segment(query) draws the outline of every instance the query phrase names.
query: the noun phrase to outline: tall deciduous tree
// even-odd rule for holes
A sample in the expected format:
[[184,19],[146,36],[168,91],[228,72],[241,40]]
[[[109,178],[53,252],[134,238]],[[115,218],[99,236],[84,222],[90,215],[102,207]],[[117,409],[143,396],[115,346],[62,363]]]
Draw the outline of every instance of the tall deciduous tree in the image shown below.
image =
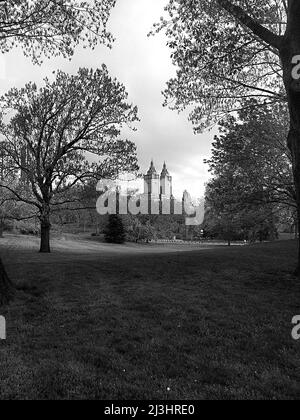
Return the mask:
[[[58,72],[55,81],[45,80],[45,86],[39,89],[31,82],[22,89],[11,89],[3,99],[3,107],[13,116],[8,124],[2,124],[0,131],[5,139],[3,146],[7,154],[14,163],[15,169],[23,173],[26,181],[21,191],[4,182],[0,186],[13,193],[17,199],[35,207],[38,212],[41,224],[41,252],[50,252],[50,217],[52,209],[65,204],[71,199],[65,194],[77,184],[92,179],[111,178],[122,171],[133,171],[138,169],[136,157],[136,147],[131,141],[119,139],[121,126],[130,125],[137,120],[137,108],[126,102],[127,96],[124,86],[108,75],[107,67],[96,70],[80,69],[77,75],[69,75],[63,72]],[[26,159],[23,159],[23,148],[27,151]]]
[[300,68],[300,2],[296,0],[268,0],[264,2],[253,0],[212,0],[208,1],[190,0],[171,0],[167,7],[170,17],[159,24],[159,28],[166,28],[169,44],[173,51],[174,62],[179,68],[176,78],[170,81],[166,93],[166,102],[173,101],[173,107],[180,110],[192,105],[191,119],[198,130],[220,118],[223,114],[240,108],[245,97],[255,97],[262,103],[271,103],[279,101],[288,101],[290,120],[288,144],[292,155],[294,178],[296,189],[298,216],[300,221]]
[[[65,57],[73,56],[74,48],[80,43],[86,46],[93,47],[98,43],[111,44],[112,38],[106,28],[110,12],[115,4],[115,0],[0,0],[0,49],[3,54],[15,47],[21,47],[25,55],[30,56],[35,63],[39,63],[43,56],[50,57],[54,55],[61,55]],[[5,298],[4,294],[7,289],[5,285],[8,281],[3,265],[0,259],[0,294],[6,301],[9,293]]]

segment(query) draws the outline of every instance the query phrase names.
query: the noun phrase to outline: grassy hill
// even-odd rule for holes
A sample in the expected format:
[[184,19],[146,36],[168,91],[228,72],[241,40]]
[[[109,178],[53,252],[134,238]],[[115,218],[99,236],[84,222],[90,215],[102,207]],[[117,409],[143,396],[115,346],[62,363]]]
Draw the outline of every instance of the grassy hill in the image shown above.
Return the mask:
[[125,399],[275,399],[300,397],[300,343],[291,339],[292,316],[300,314],[300,283],[289,274],[295,263],[296,245],[293,241],[244,247],[207,247],[194,249],[151,246],[111,246],[93,242],[55,241],[53,255],[36,254],[37,239],[9,236],[0,241],[0,250],[11,278],[18,284],[17,298],[8,309],[0,311],[7,319],[7,341],[0,342],[0,398],[70,399],[75,398]]

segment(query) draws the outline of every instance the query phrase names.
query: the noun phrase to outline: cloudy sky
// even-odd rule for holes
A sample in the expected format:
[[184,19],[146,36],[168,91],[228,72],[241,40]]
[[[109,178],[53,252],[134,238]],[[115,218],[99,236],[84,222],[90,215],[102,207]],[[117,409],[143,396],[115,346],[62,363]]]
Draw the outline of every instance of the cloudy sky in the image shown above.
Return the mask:
[[127,137],[134,141],[137,145],[139,162],[142,170],[147,170],[151,159],[154,159],[157,170],[161,170],[165,159],[173,177],[174,191],[175,195],[180,197],[184,189],[188,189],[194,197],[202,197],[204,190],[204,184],[208,178],[207,168],[203,165],[203,159],[209,156],[213,134],[194,135],[192,127],[188,121],[186,115],[179,115],[175,112],[162,107],[163,98],[161,93],[165,86],[167,80],[175,74],[175,69],[172,65],[170,58],[170,51],[166,46],[166,40],[162,34],[155,37],[147,37],[153,23],[158,21],[163,12],[167,0],[118,0],[110,21],[110,27],[116,39],[113,49],[108,50],[100,46],[94,51],[83,50],[79,48],[71,61],[60,59],[54,59],[46,62],[40,67],[32,65],[30,60],[23,57],[22,53],[16,50],[1,58],[0,65],[0,88],[2,93],[14,85],[20,87],[30,80],[41,83],[43,78],[52,74],[53,70],[62,69],[73,74],[80,67],[99,67],[103,62],[107,65],[112,75],[117,77],[126,87],[131,101],[138,106],[141,122],[137,124],[137,132],[126,133]]

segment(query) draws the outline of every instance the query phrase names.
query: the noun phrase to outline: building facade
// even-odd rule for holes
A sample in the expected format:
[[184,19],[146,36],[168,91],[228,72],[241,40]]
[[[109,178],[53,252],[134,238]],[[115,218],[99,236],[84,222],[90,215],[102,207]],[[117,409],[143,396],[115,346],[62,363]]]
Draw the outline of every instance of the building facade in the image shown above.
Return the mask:
[[162,170],[159,174],[156,169],[152,159],[148,172],[144,176],[144,196],[148,203],[148,214],[171,214],[171,215],[183,213],[183,206],[184,202],[178,201],[174,199],[173,192],[172,177],[168,171],[166,163],[164,163]]
[[156,171],[153,160],[151,162],[150,168],[145,176],[144,174],[144,194],[149,194],[147,195],[156,200],[158,199],[160,200],[165,199],[170,200],[173,198],[172,185],[172,178],[169,173],[165,162],[163,168],[160,174]]

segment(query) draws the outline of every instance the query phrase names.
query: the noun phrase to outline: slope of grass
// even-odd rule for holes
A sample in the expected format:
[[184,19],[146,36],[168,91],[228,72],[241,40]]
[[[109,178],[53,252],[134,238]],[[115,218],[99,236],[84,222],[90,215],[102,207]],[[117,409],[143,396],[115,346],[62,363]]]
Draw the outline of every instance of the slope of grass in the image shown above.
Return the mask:
[[286,242],[248,247],[202,249],[189,252],[167,252],[164,248],[160,252],[146,248],[96,248],[87,252],[83,244],[74,243],[74,249],[57,243],[56,251],[51,255],[37,255],[32,240],[25,241],[18,238],[8,238],[0,249],[11,277],[18,285],[17,298],[11,306],[0,313],[7,318],[8,340],[0,342],[0,399],[71,399],[75,398],[114,399],[298,399],[300,395],[300,342],[294,342],[291,337],[291,318],[300,313],[299,282],[289,274],[295,263],[295,243]]

